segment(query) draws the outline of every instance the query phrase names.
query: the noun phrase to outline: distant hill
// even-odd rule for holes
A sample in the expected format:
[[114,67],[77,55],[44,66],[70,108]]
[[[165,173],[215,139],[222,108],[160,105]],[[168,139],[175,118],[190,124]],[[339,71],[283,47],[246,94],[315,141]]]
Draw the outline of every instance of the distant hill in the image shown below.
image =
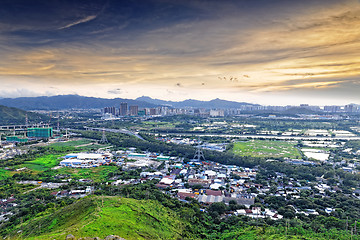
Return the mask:
[[179,102],[171,101],[166,101],[143,96],[136,99],[137,100],[119,98],[111,99],[100,98],[79,96],[80,95],[59,95],[57,96],[28,97],[14,98],[6,98],[0,99],[0,104],[10,107],[14,107],[26,110],[50,110],[73,109],[85,109],[111,107],[114,106],[118,108],[120,107],[120,103],[127,102],[129,107],[131,105],[136,105],[142,108],[151,108],[159,106],[168,106],[178,108],[190,107],[199,108],[216,108],[220,109],[225,108],[238,108],[243,105],[256,105],[251,103],[227,101],[219,99],[215,99],[210,101],[205,101],[193,100],[191,99]]
[[177,108],[191,107],[200,108],[206,108],[211,109],[215,108],[219,109],[228,108],[238,108],[244,105],[258,105],[244,102],[236,102],[232,101],[222,100],[218,98],[210,101],[203,101],[195,100],[191,99],[178,102],[172,101],[167,101],[155,99],[153,99],[149,97],[144,96],[136,99],[136,100],[151,103],[156,105],[160,105],[169,106]]
[[0,125],[25,124],[26,122],[26,115],[27,113],[29,123],[37,123],[43,121],[47,121],[48,117],[44,115],[39,114],[25,111],[17,108],[9,107],[4,106],[0,105]]
[[100,108],[116,106],[114,107],[120,107],[120,103],[127,102],[129,106],[132,105],[137,105],[140,107],[155,107],[155,105],[150,103],[129,99],[124,99],[120,98],[110,99],[101,98],[87,97],[75,95],[57,95],[59,96],[54,96],[46,97],[48,96],[36,97],[7,98],[0,99],[0,104],[11,107],[15,107],[26,110],[49,110],[72,109],[83,109]]
[[68,206],[64,207],[57,211],[35,219],[28,221],[14,229],[14,235],[21,229],[22,235],[22,239],[65,239],[66,235],[71,234],[77,238],[84,237],[98,237],[103,238],[109,235],[117,235],[128,240],[135,239],[182,239],[181,234],[185,231],[186,225],[180,218],[180,217],[169,209],[164,207],[156,201],[150,200],[139,200],[117,197],[95,197],[93,196],[84,198]]

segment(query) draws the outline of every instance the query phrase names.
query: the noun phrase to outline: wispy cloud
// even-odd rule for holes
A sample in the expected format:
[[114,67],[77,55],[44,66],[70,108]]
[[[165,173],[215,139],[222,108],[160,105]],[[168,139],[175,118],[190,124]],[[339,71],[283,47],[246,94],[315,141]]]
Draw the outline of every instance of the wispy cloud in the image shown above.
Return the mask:
[[[165,89],[156,94],[184,91],[193,92],[197,97],[196,91],[212,92],[219,91],[228,92],[234,96],[242,96],[244,92],[262,97],[263,92],[282,93],[296,91],[319,90],[323,91],[327,89],[345,91],[350,88],[348,80],[360,81],[360,59],[358,55],[360,48],[360,3],[354,0],[328,1],[332,4],[322,4],[304,0],[304,4],[297,4],[295,0],[285,4],[275,1],[281,8],[265,8],[249,1],[240,1],[246,7],[246,11],[236,5],[236,1],[226,1],[225,5],[215,2],[209,2],[211,9],[200,0],[188,5],[185,1],[179,5],[184,6],[183,16],[172,15],[164,11],[157,11],[156,17],[147,12],[133,18],[130,11],[123,11],[121,16],[115,11],[87,11],[70,15],[60,21],[52,28],[51,43],[44,44],[40,40],[50,37],[41,31],[38,45],[29,47],[17,47],[14,52],[6,42],[11,38],[0,37],[1,47],[0,76],[15,78],[28,78],[27,86],[32,87],[34,81],[49,84],[61,83],[63,88],[77,84],[78,88],[94,88],[100,95],[101,91],[108,96],[127,93],[136,97],[137,91],[148,92],[148,86]],[[28,33],[17,36],[21,42],[29,42]],[[53,31],[54,28],[66,30],[75,27],[70,31]],[[197,11],[186,11],[195,5]],[[97,21],[81,26],[76,26],[94,20]],[[115,85],[114,90],[109,90],[108,85]],[[218,9],[215,17],[210,14]],[[80,19],[69,23],[68,19]],[[218,77],[227,78],[220,81]],[[272,4],[263,3],[270,7]],[[113,8],[109,6],[106,10]]]
[[58,28],[59,30],[64,29],[66,29],[82,23],[85,23],[95,19],[98,16],[96,15],[91,15],[79,20],[66,25],[67,26],[65,26]]
[[122,89],[118,88],[116,89],[112,89],[107,91],[107,93],[117,95],[124,93],[124,91]]

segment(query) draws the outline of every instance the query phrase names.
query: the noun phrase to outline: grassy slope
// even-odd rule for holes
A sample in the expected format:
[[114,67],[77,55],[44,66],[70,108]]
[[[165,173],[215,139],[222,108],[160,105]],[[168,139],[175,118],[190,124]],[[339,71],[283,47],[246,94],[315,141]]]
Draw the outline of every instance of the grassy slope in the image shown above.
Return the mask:
[[0,124],[5,124],[3,125],[10,124],[25,124],[26,113],[28,116],[28,120],[31,122],[38,122],[42,120],[47,120],[48,118],[47,116],[35,113],[25,111],[17,108],[9,107],[4,106],[0,105]]
[[67,206],[51,214],[34,219],[30,222],[13,231],[23,230],[23,239],[65,239],[65,236],[70,233],[77,237],[93,237],[97,236],[103,238],[108,235],[115,234],[120,236],[128,240],[135,239],[179,239],[180,235],[185,227],[185,223],[173,212],[154,201],[137,200],[118,197],[87,197],[69,206]]

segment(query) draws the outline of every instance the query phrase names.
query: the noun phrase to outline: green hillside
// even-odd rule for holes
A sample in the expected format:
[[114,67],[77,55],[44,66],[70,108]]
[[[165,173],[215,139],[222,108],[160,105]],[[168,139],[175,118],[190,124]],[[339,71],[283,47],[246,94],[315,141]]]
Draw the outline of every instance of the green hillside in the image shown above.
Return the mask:
[[25,124],[26,120],[26,114],[28,115],[28,119],[29,123],[36,123],[48,119],[48,117],[40,114],[25,111],[17,108],[9,107],[4,106],[0,105],[0,125],[24,124]]
[[102,238],[114,234],[122,237],[128,240],[135,239],[180,239],[186,225],[174,212],[155,201],[149,200],[139,200],[117,197],[88,197],[78,201],[55,212],[37,218],[16,228],[13,232],[18,233],[21,229],[22,233],[21,236],[13,237],[25,239],[65,239],[67,234],[72,234],[77,237],[98,237]]

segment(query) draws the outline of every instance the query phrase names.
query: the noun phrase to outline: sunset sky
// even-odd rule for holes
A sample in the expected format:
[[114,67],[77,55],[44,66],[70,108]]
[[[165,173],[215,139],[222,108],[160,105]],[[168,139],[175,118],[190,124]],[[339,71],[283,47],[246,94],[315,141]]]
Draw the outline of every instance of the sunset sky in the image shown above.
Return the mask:
[[112,98],[135,98],[143,95],[166,100],[180,100],[191,99],[208,100],[216,98],[269,105],[283,105],[303,103],[325,105],[356,103],[360,105],[360,0],[238,0],[234,1],[222,0],[141,0],[76,1],[44,0],[0,0],[0,97],[43,96],[66,94]]

